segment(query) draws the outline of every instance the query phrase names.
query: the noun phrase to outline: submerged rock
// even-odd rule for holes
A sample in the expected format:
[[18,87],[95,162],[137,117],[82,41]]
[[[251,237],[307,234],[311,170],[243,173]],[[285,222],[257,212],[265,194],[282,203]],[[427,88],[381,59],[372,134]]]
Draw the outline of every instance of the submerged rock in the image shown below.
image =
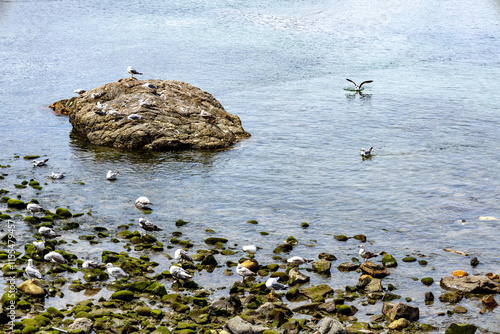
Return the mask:
[[212,149],[228,147],[239,140],[251,136],[242,127],[239,117],[226,112],[221,104],[210,94],[185,82],[158,80],[138,80],[134,78],[126,78],[95,88],[69,100],[59,101],[51,105],[52,110],[68,115],[74,132],[89,140],[92,144],[132,149],[163,150],[190,148]]

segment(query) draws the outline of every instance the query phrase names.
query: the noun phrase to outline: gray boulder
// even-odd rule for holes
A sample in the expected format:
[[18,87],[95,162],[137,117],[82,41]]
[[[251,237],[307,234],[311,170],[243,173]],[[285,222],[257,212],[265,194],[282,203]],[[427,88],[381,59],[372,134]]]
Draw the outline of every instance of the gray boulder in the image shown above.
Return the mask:
[[260,334],[269,329],[261,325],[254,325],[244,320],[239,316],[237,316],[227,321],[224,327],[224,329],[230,333],[235,334]]
[[[192,148],[208,149],[229,147],[239,140],[250,136],[242,127],[239,117],[226,112],[221,104],[210,94],[185,82],[158,80],[138,80],[133,77],[119,80],[88,91],[72,99],[59,101],[50,106],[58,113],[68,114],[74,132],[96,145],[109,146],[132,149],[165,150]],[[129,119],[129,115],[136,115]]]
[[93,324],[91,320],[87,318],[76,318],[70,326],[69,324],[68,331],[77,331],[82,330],[87,334],[91,333]]
[[344,327],[339,321],[329,317],[325,317],[322,321],[319,329],[317,333],[320,334],[347,334],[347,331]]
[[388,318],[391,322],[400,318],[404,318],[410,321],[417,321],[419,318],[419,308],[407,304],[401,303],[393,304],[386,302],[383,305],[382,312],[386,318]]
[[471,276],[457,277],[451,276],[453,277],[445,277],[441,278],[440,283],[441,287],[455,290],[459,290],[463,292],[470,293],[500,293],[500,284],[495,282],[484,276]]

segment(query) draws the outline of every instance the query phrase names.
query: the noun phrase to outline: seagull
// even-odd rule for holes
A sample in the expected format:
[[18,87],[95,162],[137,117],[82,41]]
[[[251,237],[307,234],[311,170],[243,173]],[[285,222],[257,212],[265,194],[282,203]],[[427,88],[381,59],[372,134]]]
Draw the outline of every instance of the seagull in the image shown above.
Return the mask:
[[95,261],[89,261],[91,260],[83,262],[82,267],[82,268],[87,269],[93,270],[94,269],[99,267],[99,263]]
[[47,262],[48,261],[55,263],[63,264],[67,264],[68,262],[61,254],[54,251],[52,251],[48,253],[44,256],[44,258]]
[[108,110],[108,114],[116,118],[122,116],[123,116],[120,112],[116,111],[112,108],[109,108]]
[[159,88],[155,85],[151,83],[148,82],[142,85],[142,86],[146,88],[155,89]]
[[141,120],[143,118],[140,115],[136,114],[131,114],[127,117],[128,119],[129,120],[133,122]]
[[360,155],[363,157],[368,157],[372,155],[373,146],[372,148],[371,146],[371,148],[367,150],[363,148],[360,151]]
[[242,281],[241,282],[243,283],[246,277],[249,276],[255,276],[258,274],[256,273],[245,267],[244,267],[239,263],[236,269],[236,271],[239,275],[243,277]]
[[113,264],[109,263],[107,263],[106,266],[106,270],[110,276],[114,277],[115,278],[115,282],[118,278],[124,278],[129,277],[129,273],[128,275],[122,268],[118,267],[114,267]]
[[147,197],[142,196],[138,198],[137,198],[135,202],[135,205],[138,207],[144,208],[148,208],[148,205],[153,205],[153,203],[151,203]]
[[53,229],[45,226],[43,226],[39,228],[38,233],[45,237],[52,238],[56,237],[60,237],[61,235],[56,233]]
[[169,270],[172,276],[176,279],[187,279],[193,277],[187,271],[180,267],[173,265],[169,268]]
[[119,172],[118,171],[114,172],[111,170],[108,171],[106,176],[107,180],[116,180],[118,175],[119,175]]
[[147,231],[161,231],[162,229],[155,224],[150,221],[143,218],[140,218],[139,221],[140,226],[145,230],[147,235]]
[[277,290],[285,290],[289,287],[285,285],[278,282],[278,279],[280,278],[274,277],[270,277],[266,282],[265,286],[271,290],[272,290],[270,294],[272,297],[274,292]]
[[39,252],[43,252],[45,249],[45,245],[44,241],[34,241],[33,244],[35,249]]
[[214,115],[213,115],[210,113],[204,110],[203,110],[200,112],[200,116],[206,118],[215,118]]
[[40,160],[33,160],[32,162],[35,167],[40,167],[46,165],[46,164],[49,159],[47,158],[48,159]]
[[187,252],[182,249],[177,249],[174,255],[174,258],[177,260],[185,260],[193,262],[193,258],[187,254]]
[[30,278],[32,282],[36,278],[42,278],[42,275],[39,270],[34,267],[33,265],[33,261],[34,260],[30,259],[28,260],[28,264],[25,270],[26,275]]
[[257,247],[254,245],[244,245],[242,248],[242,250],[248,253],[253,255],[254,254],[257,252]]
[[43,212],[46,210],[38,204],[34,203],[30,203],[27,205],[27,209],[31,211],[34,214],[38,212]]
[[303,265],[301,264],[306,264],[313,261],[314,260],[310,260],[297,256],[296,256],[289,258],[287,261],[288,263],[297,265],[298,266]]
[[362,82],[359,86],[357,85],[356,84],[353,80],[349,79],[345,79],[350,82],[351,82],[355,85],[355,89],[353,89],[357,92],[361,91],[362,90],[361,88],[364,84],[373,82],[373,80],[370,80]]
[[138,72],[138,71],[130,66],[127,68],[127,72],[132,75],[130,76],[133,78],[134,73],[136,75],[143,75],[143,73]]
[[359,253],[360,257],[364,259],[364,262],[369,259],[378,256],[378,254],[373,253],[364,249],[364,245],[362,244],[357,247],[360,248]]
[[78,89],[74,90],[74,92],[80,95],[86,92],[86,90],[79,88],[81,89]]
[[65,173],[57,173],[51,172],[51,175],[49,177],[53,179],[61,179],[65,177]]

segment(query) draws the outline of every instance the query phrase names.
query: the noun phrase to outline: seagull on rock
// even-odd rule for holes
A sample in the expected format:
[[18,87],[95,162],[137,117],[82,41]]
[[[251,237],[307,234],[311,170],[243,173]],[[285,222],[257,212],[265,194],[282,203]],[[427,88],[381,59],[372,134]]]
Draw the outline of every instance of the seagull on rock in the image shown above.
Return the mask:
[[157,89],[158,87],[152,83],[146,82],[148,83],[143,84],[142,86],[146,88],[153,89]]
[[116,180],[118,175],[121,174],[118,171],[114,172],[111,170],[108,171],[106,176],[107,180]]
[[155,224],[150,221],[143,218],[140,218],[139,220],[139,224],[141,228],[143,228],[146,232],[147,235],[147,231],[159,231],[164,230]]
[[373,147],[371,147],[371,148],[367,150],[363,148],[360,151],[361,158],[362,157],[370,157],[372,155]]
[[273,296],[273,293],[278,290],[284,290],[288,289],[288,286],[278,282],[278,279],[280,278],[274,277],[270,277],[266,282],[265,284],[267,288],[269,288],[271,291],[270,295]]
[[356,84],[353,80],[349,79],[345,79],[348,81],[354,84],[355,85],[355,89],[353,89],[357,92],[361,91],[362,90],[361,87],[365,84],[373,82],[373,80],[370,80],[362,82],[359,86],[357,85]]
[[185,260],[193,262],[193,258],[187,254],[187,252],[182,249],[177,249],[174,255],[174,259],[177,260]]
[[81,89],[78,89],[74,90],[74,92],[80,95],[86,92],[86,90],[79,88]]
[[252,276],[256,276],[258,274],[254,272],[247,268],[242,266],[241,263],[239,263],[236,269],[236,271],[239,275],[243,277],[242,281],[241,282],[243,283],[246,277]]
[[81,268],[88,269],[92,270],[99,267],[99,263],[95,261],[87,260],[89,261],[84,261]]
[[289,258],[287,261],[288,263],[293,264],[299,266],[305,264],[306,264],[313,261],[313,260],[306,259],[298,256],[296,256]]
[[37,252],[43,252],[45,249],[45,242],[43,241],[34,241],[33,244],[34,247]]
[[358,248],[360,248],[359,253],[360,257],[364,259],[364,262],[369,259],[377,256],[379,255],[366,250],[365,249],[363,244],[359,245]]
[[39,270],[34,267],[33,265],[33,261],[34,260],[30,259],[28,260],[28,264],[25,270],[26,275],[30,278],[32,282],[36,278],[42,278],[42,275]]
[[173,277],[178,280],[179,279],[188,279],[192,277],[187,271],[180,267],[173,265],[168,269]]
[[130,75],[131,73],[131,78],[133,78],[134,74],[137,75],[143,75],[143,73],[138,72],[138,71],[130,66],[127,69],[127,71]]
[[43,236],[45,237],[52,238],[56,237],[60,237],[61,235],[56,233],[53,229],[45,226],[43,226],[39,228],[38,233]]
[[42,213],[46,210],[38,204],[36,203],[30,203],[27,205],[27,209],[31,211],[34,214],[38,212],[42,212]]
[[35,167],[38,167],[45,166],[47,162],[50,159],[46,158],[48,159],[38,160],[33,160],[32,162]]
[[110,276],[114,277],[115,278],[115,282],[118,278],[124,278],[129,277],[129,273],[128,275],[122,268],[118,267],[114,267],[113,264],[109,263],[107,263],[106,266],[106,270]]
[[54,251],[52,251],[48,253],[44,256],[44,258],[47,262],[48,261],[55,263],[63,264],[67,264],[68,262],[61,254]]
[[150,206],[148,205],[153,205],[153,203],[151,203],[147,197],[143,196],[140,197],[135,200],[135,205],[138,207],[143,208],[147,208]]

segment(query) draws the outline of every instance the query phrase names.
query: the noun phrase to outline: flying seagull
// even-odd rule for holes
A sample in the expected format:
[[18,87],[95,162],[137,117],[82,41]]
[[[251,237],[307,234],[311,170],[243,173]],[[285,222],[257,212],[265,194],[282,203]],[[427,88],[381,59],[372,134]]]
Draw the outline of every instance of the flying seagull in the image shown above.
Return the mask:
[[139,224],[141,228],[143,228],[146,232],[147,235],[147,231],[161,231],[162,229],[155,224],[150,221],[143,218],[140,218],[139,220]]
[[361,88],[364,84],[373,82],[373,80],[370,80],[362,82],[359,86],[357,85],[356,84],[353,80],[349,79],[346,78],[346,80],[354,84],[355,85],[355,89],[353,89],[357,92],[361,91]]
[[127,72],[132,75],[130,76],[133,78],[134,73],[136,75],[143,75],[143,73],[138,72],[138,71],[130,66],[127,68]]
[[47,158],[48,159],[40,160],[33,160],[32,162],[35,167],[40,167],[46,165],[46,164],[49,159]]
[[359,253],[360,257],[364,259],[364,262],[369,259],[378,256],[378,254],[373,253],[364,249],[364,245],[362,244],[357,247],[360,248]]
[[187,252],[182,249],[177,249],[174,255],[174,258],[177,260],[185,260],[193,262],[193,258],[187,254]]
[[109,263],[107,263],[106,266],[106,270],[110,276],[114,277],[115,278],[115,282],[118,278],[124,278],[129,277],[129,273],[128,275],[122,268],[118,267],[114,267],[113,264]]
[[371,146],[371,148],[367,150],[363,148],[360,151],[361,158],[362,157],[368,157],[372,155],[373,146],[372,148]]
[[25,270],[26,275],[30,278],[32,282],[36,278],[42,278],[42,275],[39,270],[34,267],[33,265],[33,261],[34,260],[30,259],[28,260],[28,264]]
[[273,293],[277,290],[285,290],[289,287],[285,285],[278,282],[278,278],[276,277],[270,277],[266,282],[265,284],[267,288],[269,288],[271,291],[270,295],[273,296]]

